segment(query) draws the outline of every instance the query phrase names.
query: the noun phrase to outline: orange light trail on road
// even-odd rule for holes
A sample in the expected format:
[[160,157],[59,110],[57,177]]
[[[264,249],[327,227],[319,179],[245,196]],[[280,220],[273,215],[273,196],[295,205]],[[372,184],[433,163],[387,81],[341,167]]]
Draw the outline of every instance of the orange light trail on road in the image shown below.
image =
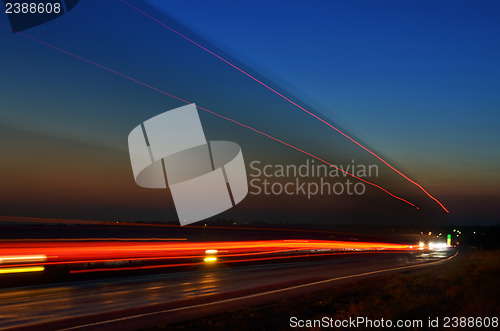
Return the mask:
[[194,252],[203,255],[207,249],[212,249],[234,251],[243,251],[277,249],[396,249],[405,249],[408,245],[389,243],[363,242],[335,241],[311,240],[260,240],[258,241],[204,242],[145,242],[125,241],[115,242],[111,241],[87,242],[60,241],[48,242],[29,241],[21,242],[0,242],[0,259],[7,256],[11,257],[20,256],[46,256],[48,260],[53,256],[59,256],[59,258],[69,258],[83,254],[95,256],[120,255],[126,255],[130,254],[138,256],[156,254],[162,255],[168,252],[174,255],[179,255],[179,253]]
[[23,262],[38,262],[47,260],[45,255],[22,255],[20,256],[0,256],[0,264],[6,264],[16,262],[18,263]]
[[[219,260],[225,258],[227,263],[235,262],[258,261],[274,259],[293,258],[297,255],[309,254],[318,256],[335,254],[341,252],[382,251],[380,252],[409,250],[411,246],[391,243],[357,242],[310,240],[260,240],[254,241],[220,242],[153,242],[149,243],[132,241],[108,242],[101,241],[95,242],[63,241],[43,242],[32,241],[20,242],[0,242],[0,260],[11,261],[11,265],[5,265],[0,271],[17,270],[11,268],[36,268],[41,265],[45,266],[56,265],[74,265],[92,263],[96,264],[110,262],[151,262],[165,260],[176,260],[179,262],[166,264],[111,268],[113,270],[129,270],[194,265],[200,264],[196,260],[200,261],[209,257],[215,257]],[[31,259],[34,256],[45,256],[45,262],[38,262],[36,267]],[[214,255],[206,255],[207,251],[217,250],[220,254]],[[92,270],[110,270],[106,268],[91,269]],[[283,254],[279,256],[265,256],[272,254]]]
[[[169,256],[147,257],[137,257],[121,258],[101,259],[81,260],[59,261],[44,262],[44,266],[85,264],[92,263],[121,262],[131,262],[144,261],[150,262],[154,261],[169,260],[196,259],[204,259],[209,253],[205,253],[205,255],[191,255]],[[250,256],[256,256],[273,254],[296,253],[297,249],[278,249],[276,250],[270,250],[255,252],[250,252],[228,253],[227,249],[221,252],[225,252],[217,255],[217,256],[227,258],[229,257],[234,258],[244,258]],[[25,263],[21,264],[9,264],[9,267],[18,267],[39,265],[39,263]],[[315,253],[314,256],[324,256],[340,254],[344,254],[345,250],[341,252],[337,251],[332,253]],[[270,258],[254,258],[253,261],[266,260]],[[233,262],[242,261],[244,260],[226,260],[223,262]],[[182,264],[172,264],[172,266],[178,266]],[[355,251],[361,253],[363,251]],[[283,258],[282,256],[277,258]],[[347,251],[350,252],[355,252],[353,251]]]
[[45,268],[42,266],[35,266],[31,267],[16,267],[0,268],[0,274],[7,274],[20,273],[39,272],[44,271]]

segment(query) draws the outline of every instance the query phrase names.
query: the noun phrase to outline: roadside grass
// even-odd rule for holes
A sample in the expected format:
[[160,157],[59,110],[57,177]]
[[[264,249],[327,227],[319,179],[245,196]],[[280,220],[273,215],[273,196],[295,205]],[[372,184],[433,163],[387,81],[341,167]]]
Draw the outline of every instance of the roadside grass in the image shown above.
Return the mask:
[[371,319],[410,320],[420,319],[426,325],[429,317],[500,317],[500,250],[488,251],[469,250],[461,252],[458,257],[444,264],[402,273],[362,280],[345,285],[333,287],[327,290],[299,297],[282,300],[274,303],[252,307],[236,307],[233,311],[175,324],[159,326],[153,330],[283,330],[290,328],[290,317],[294,316],[303,320],[320,319],[326,316],[335,319],[344,319],[355,318],[359,316]]

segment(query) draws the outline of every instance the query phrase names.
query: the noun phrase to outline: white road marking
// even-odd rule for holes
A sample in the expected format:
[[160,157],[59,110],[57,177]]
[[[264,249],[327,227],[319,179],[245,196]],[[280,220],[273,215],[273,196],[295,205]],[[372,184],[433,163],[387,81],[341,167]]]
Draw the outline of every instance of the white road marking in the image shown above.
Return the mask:
[[458,250],[454,255],[442,260],[408,266],[385,269],[362,273],[351,275],[337,277],[328,279],[279,289],[237,297],[200,304],[184,307],[175,308],[171,309],[140,314],[93,323],[86,324],[68,328],[59,329],[59,331],[73,330],[112,323],[122,321],[138,318],[160,314],[179,311],[202,307],[241,300],[277,293],[284,292],[300,288],[317,285],[340,280],[358,277],[380,273],[426,266],[450,260],[458,255]]

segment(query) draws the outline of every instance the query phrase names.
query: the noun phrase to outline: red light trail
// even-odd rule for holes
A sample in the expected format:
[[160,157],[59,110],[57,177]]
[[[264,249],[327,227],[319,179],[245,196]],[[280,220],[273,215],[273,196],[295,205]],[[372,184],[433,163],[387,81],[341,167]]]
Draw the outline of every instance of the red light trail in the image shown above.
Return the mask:
[[[271,240],[216,242],[156,242],[148,243],[129,240],[116,242],[108,241],[90,241],[86,242],[74,241],[44,241],[0,242],[0,273],[7,273],[29,271],[43,271],[43,267],[59,265],[69,267],[71,273],[79,273],[97,271],[108,271],[131,270],[187,266],[203,264],[203,258],[207,256],[207,251],[219,252],[209,256],[223,259],[222,263],[235,263],[294,258],[308,256],[325,256],[349,253],[390,252],[412,250],[411,246],[391,243],[334,241],[316,240]],[[112,262],[119,263],[135,262],[150,263],[145,265],[109,266]],[[164,264],[149,264],[156,261]]]
[[429,197],[439,204],[442,209],[449,213],[449,212],[441,202],[422,187],[422,186],[405,175],[382,158],[378,155],[348,135],[325,120],[316,115],[269,86],[260,80],[245,71],[222,57],[206,48],[188,37],[143,11],[124,0],[120,0],[125,4],[154,21],[202,49],[250,78],[301,110],[325,124],[369,153],[378,159],[398,174],[416,186],[421,190]]
[[[224,116],[200,106],[196,107],[221,118],[242,126],[262,135],[314,158],[352,177],[381,190],[389,195],[410,205],[419,210],[419,207],[405,199],[398,196],[392,193],[380,186],[376,184],[356,176],[332,164],[317,156],[307,152],[297,147],[254,128],[248,125],[239,122],[228,117]],[[131,77],[109,68],[60,48],[53,45],[20,32],[17,32],[16,34],[56,50],[93,65],[110,72],[149,88],[188,104],[190,104],[190,102],[150,85]],[[11,31],[8,27],[0,25],[1,28]]]

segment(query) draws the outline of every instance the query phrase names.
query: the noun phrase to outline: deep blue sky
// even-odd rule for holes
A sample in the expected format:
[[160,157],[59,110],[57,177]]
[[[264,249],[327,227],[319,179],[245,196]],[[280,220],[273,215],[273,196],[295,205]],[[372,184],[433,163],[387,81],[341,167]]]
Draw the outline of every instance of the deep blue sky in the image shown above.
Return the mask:
[[154,6],[206,38],[228,53],[246,63],[316,107],[326,115],[401,165],[443,194],[468,191],[472,196],[497,191],[500,180],[500,155],[498,148],[500,137],[500,4],[496,1],[228,1],[163,1],[147,0]]
[[235,1],[163,1],[147,0],[153,5],[200,34],[230,54],[260,70],[271,79],[288,87],[329,116],[372,145],[395,158],[419,163],[430,158],[429,162],[466,162],[464,155],[487,162],[499,162],[497,149],[500,133],[497,127],[500,121],[500,4],[496,1]]
[[[205,45],[230,57],[257,76],[261,75],[290,97],[303,103],[355,136],[388,159],[445,203],[456,217],[474,223],[477,212],[491,224],[497,221],[500,180],[500,156],[498,152],[500,111],[500,3],[484,1],[450,2],[394,1],[147,1],[164,14],[133,0],[135,4]],[[28,131],[120,151],[120,157],[104,159],[75,151],[53,151],[54,157],[43,157],[48,171],[38,169],[38,158],[11,143],[1,148],[8,162],[6,173],[13,186],[5,185],[1,193],[6,197],[14,197],[13,190],[18,190],[17,200],[4,204],[24,206],[27,192],[33,192],[33,196],[50,196],[47,192],[65,192],[69,186],[51,187],[50,177],[60,175],[60,183],[67,182],[75,168],[64,167],[62,173],[50,160],[62,166],[58,155],[73,153],[82,173],[72,187],[83,195],[77,199],[85,212],[86,202],[96,198],[87,176],[113,181],[107,184],[118,209],[125,200],[137,201],[146,195],[133,184],[128,162],[126,138],[131,129],[142,121],[163,111],[184,105],[174,99],[45,46],[1,29],[0,33],[1,59],[0,122],[2,126],[22,130],[17,133],[7,133],[3,142],[17,141]],[[336,133],[215,58],[117,0],[105,1],[83,1],[70,12],[55,20],[25,31],[29,35],[248,124],[315,153],[320,153],[336,164],[366,157],[366,153]],[[248,157],[272,156],[284,159],[288,153],[250,132],[206,114],[200,114],[211,139],[226,139],[240,142]],[[379,179],[402,196],[424,200],[436,207],[423,193],[394,184],[394,177]],[[25,134],[24,144],[42,152],[43,138]],[[384,196],[375,203],[382,210],[389,210],[400,203]],[[138,202],[134,207],[139,216],[151,208]],[[6,16],[0,14],[0,24],[8,25]],[[99,201],[105,210],[109,204],[101,197]],[[41,185],[39,180],[42,174],[48,182]],[[126,189],[111,188],[128,185]],[[165,208],[160,202],[155,208]]]

